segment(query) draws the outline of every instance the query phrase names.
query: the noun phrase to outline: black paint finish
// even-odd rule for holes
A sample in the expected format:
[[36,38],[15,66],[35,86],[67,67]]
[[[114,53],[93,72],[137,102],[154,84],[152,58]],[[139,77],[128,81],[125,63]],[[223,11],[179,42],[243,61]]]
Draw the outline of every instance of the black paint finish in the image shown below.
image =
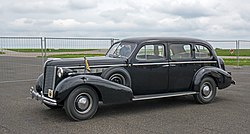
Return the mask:
[[196,91],[200,90],[198,88],[198,87],[200,83],[204,77],[210,77],[214,79],[219,89],[223,89],[231,85],[232,80],[232,76],[227,72],[220,68],[209,66],[205,66],[207,67],[200,68],[196,73],[193,80],[193,85],[194,83],[193,89]]
[[98,76],[88,75],[78,75],[76,76],[66,78],[60,82],[57,86],[55,90],[56,94],[55,97],[58,102],[62,102],[68,95],[72,90],[78,86],[83,85],[88,85],[93,87],[100,96],[99,95],[100,98],[105,104],[110,103],[123,103],[132,101],[133,95],[132,89],[129,88],[120,84],[115,83],[102,78]]
[[[49,88],[54,90],[54,99],[61,104],[67,97],[72,90],[81,85],[88,85],[94,88],[98,94],[100,100],[102,100],[104,104],[111,103],[119,103],[130,102],[135,95],[144,95],[189,91],[199,91],[197,89],[201,81],[205,77],[210,77],[214,79],[219,89],[225,88],[231,85],[232,78],[231,75],[220,67],[222,61],[218,59],[215,52],[210,44],[203,40],[188,38],[176,38],[154,37],[146,37],[144,38],[131,38],[122,40],[119,42],[126,42],[135,43],[136,47],[132,54],[127,58],[112,58],[107,56],[99,57],[87,58],[89,65],[92,70],[96,68],[102,68],[109,69],[118,67],[122,67],[128,71],[131,78],[131,88],[107,80],[102,78],[101,77],[102,72],[96,73],[91,73],[68,75],[60,79],[56,76],[56,72],[59,67],[69,68],[73,68],[75,67],[84,69],[85,63],[83,58],[69,59],[56,59],[48,60],[45,64],[44,75],[39,76],[37,84],[37,90],[39,93],[42,89],[44,94],[46,97]],[[160,60],[140,61],[135,58],[137,53],[144,44],[151,44],[149,45],[159,44],[163,45],[165,49],[164,54],[164,58]],[[181,43],[190,44],[191,48],[190,52],[192,55],[191,59],[187,60],[172,60],[170,57],[169,43]],[[194,51],[194,44],[201,44],[207,47],[211,54],[211,58],[200,60],[195,58]]]

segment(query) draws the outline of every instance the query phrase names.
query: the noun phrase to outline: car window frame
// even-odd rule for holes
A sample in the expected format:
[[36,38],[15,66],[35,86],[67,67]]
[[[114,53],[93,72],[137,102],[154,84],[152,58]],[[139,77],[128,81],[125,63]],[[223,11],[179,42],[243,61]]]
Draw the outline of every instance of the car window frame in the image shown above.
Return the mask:
[[[148,43],[144,43],[140,45],[140,46],[136,51],[134,55],[134,61],[139,63],[150,62],[148,63],[157,62],[163,62],[167,61],[168,56],[167,53],[168,52],[167,49],[168,48],[166,44],[162,42],[146,42]],[[136,58],[137,56],[137,55],[141,49],[143,47],[147,45],[157,45],[155,44],[160,45],[162,45],[164,50],[164,54],[163,55],[164,57],[160,59],[156,59],[142,60]]]
[[[211,47],[209,47],[206,45],[202,43],[198,43],[200,42],[196,43],[193,43],[193,50],[194,48],[193,52],[194,56],[194,60],[200,60],[198,61],[206,60],[210,60],[214,59],[214,56],[210,48]],[[195,54],[196,50],[196,47],[195,49],[196,45],[199,45],[204,47],[207,48],[207,49],[209,52],[211,56],[209,57],[211,58],[197,59],[196,56],[196,52]]]
[[[167,44],[168,48],[167,46],[168,50],[167,49],[168,52],[168,60],[171,61],[193,61],[195,59],[194,56],[194,46],[192,42],[181,42],[177,41],[179,42],[169,42],[167,43],[168,45]],[[184,44],[192,46],[190,48],[191,54],[191,58],[189,59],[172,59],[170,53],[171,55],[170,50],[171,52],[170,47],[172,44]]]

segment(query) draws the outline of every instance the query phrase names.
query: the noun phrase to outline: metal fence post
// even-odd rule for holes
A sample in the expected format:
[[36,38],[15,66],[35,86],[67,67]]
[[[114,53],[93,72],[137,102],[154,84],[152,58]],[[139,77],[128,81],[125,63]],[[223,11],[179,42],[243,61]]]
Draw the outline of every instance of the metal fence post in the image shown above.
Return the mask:
[[1,51],[3,54],[3,45],[2,47],[3,44],[1,39]]
[[43,37],[41,37],[41,50],[42,62],[42,67],[44,63],[44,55],[43,50],[44,52],[43,47]]
[[46,41],[46,37],[44,37],[44,42],[43,40],[44,44],[43,42],[44,46],[44,58],[48,57],[47,56],[46,52],[47,53]]
[[237,48],[237,67],[239,67],[239,40],[236,40]]
[[112,38],[111,41],[111,47],[114,43],[114,38]]

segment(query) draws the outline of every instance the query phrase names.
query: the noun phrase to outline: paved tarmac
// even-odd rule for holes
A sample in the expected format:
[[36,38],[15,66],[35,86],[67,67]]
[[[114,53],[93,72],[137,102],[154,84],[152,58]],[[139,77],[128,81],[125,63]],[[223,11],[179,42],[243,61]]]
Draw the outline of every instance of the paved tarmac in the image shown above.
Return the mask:
[[[78,122],[71,121],[66,115],[63,109],[52,110],[34,100],[31,100],[29,93],[29,87],[35,84],[35,81],[26,81],[0,83],[0,134],[11,133],[25,134],[29,133],[82,133],[86,134],[91,133],[105,133],[110,134],[114,133],[119,134],[127,133],[129,134],[133,133],[137,134],[146,133],[155,133],[159,134],[174,133],[224,133],[237,133],[246,134],[250,133],[250,67],[243,67],[239,69],[232,67],[226,67],[232,72],[234,78],[237,82],[237,85],[228,88],[222,91],[219,91],[213,103],[205,105],[196,104],[192,96],[179,97],[140,101],[126,104],[108,105],[103,105],[101,104],[95,116],[89,120]],[[29,76],[35,77],[40,73],[38,69],[33,66],[25,66],[29,72]],[[22,78],[23,73],[14,72],[19,69],[13,67],[9,71],[18,78]],[[30,59],[28,64],[35,65],[35,64],[39,65],[41,61],[32,60]],[[0,70],[1,74],[6,71]]]

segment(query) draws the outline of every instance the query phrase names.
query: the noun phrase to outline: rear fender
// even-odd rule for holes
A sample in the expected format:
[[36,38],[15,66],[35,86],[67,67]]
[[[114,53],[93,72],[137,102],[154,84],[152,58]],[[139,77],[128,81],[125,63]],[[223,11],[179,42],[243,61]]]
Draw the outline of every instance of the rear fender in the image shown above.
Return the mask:
[[97,92],[100,93],[103,103],[107,104],[114,103],[124,103],[132,101],[133,94],[132,89],[123,85],[112,82],[102,78],[98,76],[90,75],[78,75],[76,76],[71,76],[61,81],[57,86],[55,90],[55,97],[58,102],[60,102],[64,101],[71,92],[72,91],[77,87],[83,85],[88,85],[94,87]]
[[225,88],[231,85],[232,78],[230,74],[227,72],[220,68],[214,67],[202,67],[204,68],[200,68],[195,74],[193,80],[193,86],[192,86],[194,90],[195,91],[199,91],[199,86],[201,82],[204,77],[210,77],[214,79],[216,83],[218,88],[221,89]]

